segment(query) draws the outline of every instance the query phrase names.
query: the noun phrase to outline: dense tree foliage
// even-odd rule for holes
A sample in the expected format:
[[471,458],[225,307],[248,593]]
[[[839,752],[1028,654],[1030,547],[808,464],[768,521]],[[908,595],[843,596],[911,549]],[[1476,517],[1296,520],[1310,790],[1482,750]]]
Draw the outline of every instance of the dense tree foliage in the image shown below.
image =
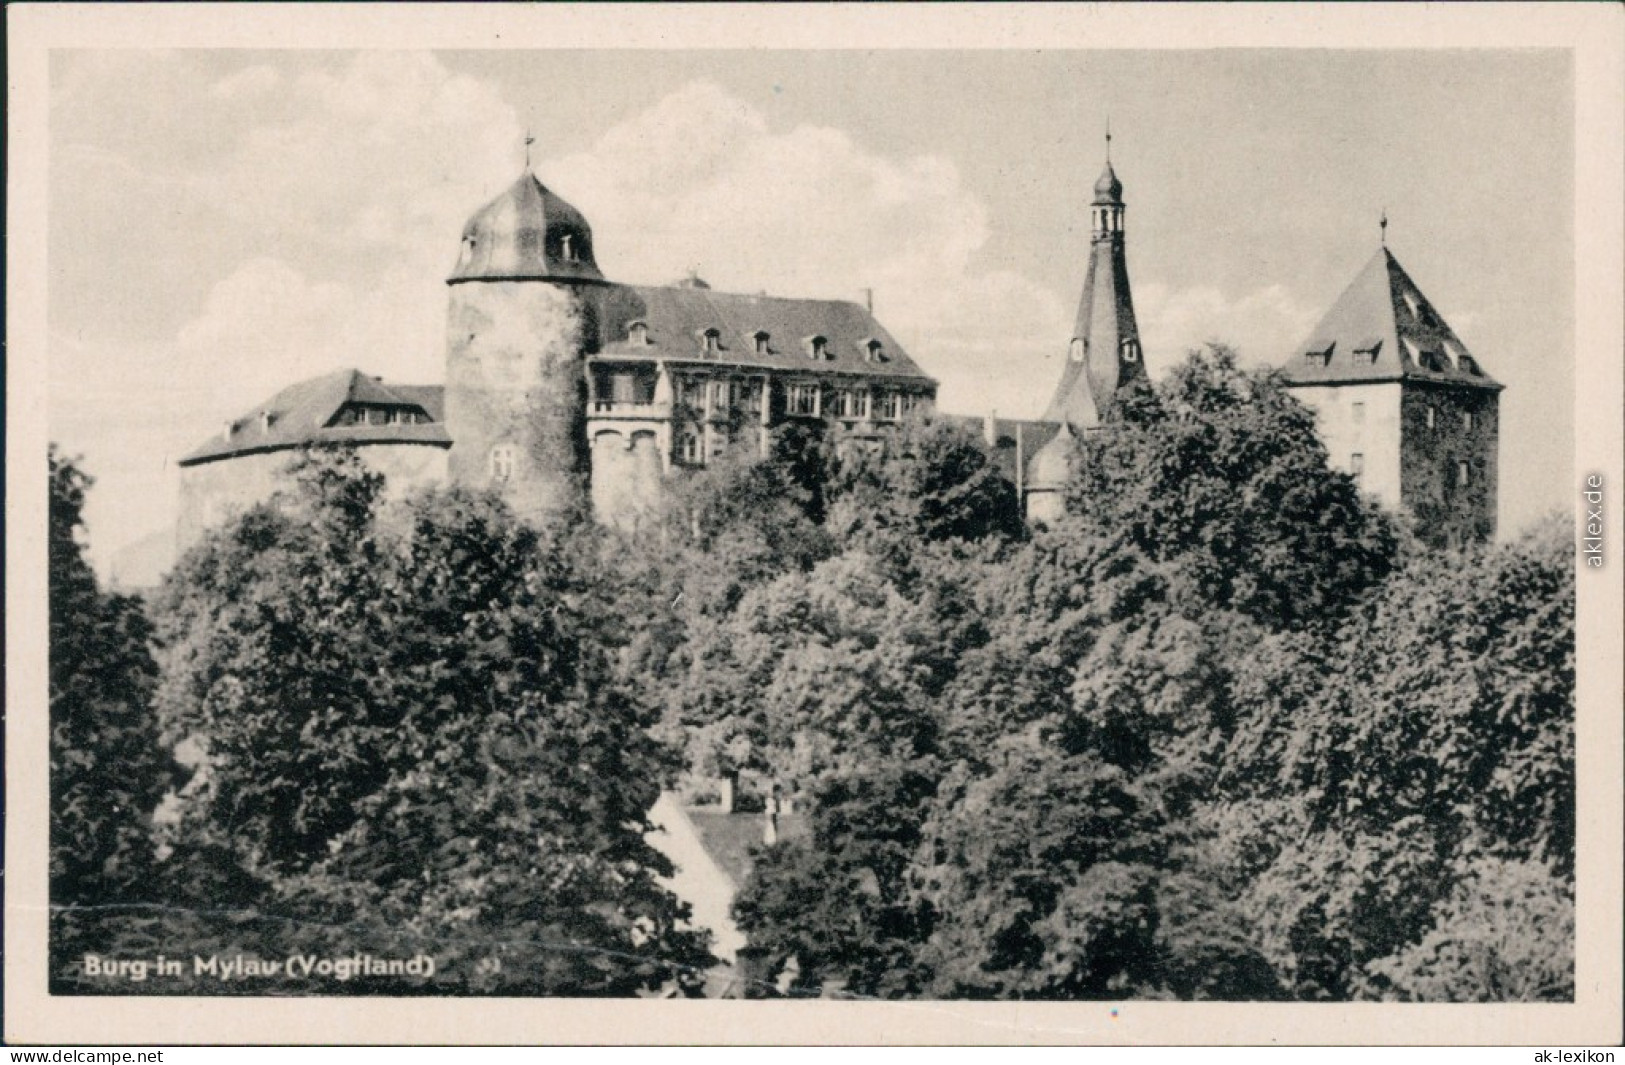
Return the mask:
[[433,952],[440,970],[433,989],[532,994],[626,994],[688,977],[706,958],[701,938],[678,927],[686,912],[658,881],[670,864],[644,841],[649,809],[677,763],[649,734],[654,710],[618,681],[610,659],[619,641],[590,604],[596,559],[578,532],[539,533],[517,522],[490,497],[454,490],[418,496],[396,512],[381,514],[379,480],[350,459],[319,454],[296,465],[294,490],[215,535],[183,562],[158,606],[165,668],[158,702],[168,734],[202,749],[199,773],[185,793],[171,838],[177,861],[236,870],[250,908],[285,918],[278,947],[323,946],[328,954]]
[[1156,388],[1127,398],[1117,426],[1079,444],[1068,517],[1026,542],[1006,540],[998,551],[932,550],[914,526],[914,563],[893,564],[872,520],[838,557],[747,594],[724,626],[720,651],[693,685],[763,764],[809,803],[810,834],[765,851],[736,908],[754,944],[789,968],[801,993],[1056,998],[1126,996],[1205,998],[1560,998],[1570,994],[1568,925],[1549,919],[1571,901],[1573,594],[1566,555],[1549,541],[1404,558],[1401,531],[1327,462],[1309,416],[1268,373],[1246,373],[1223,349],[1195,356]]
[[86,914],[116,912],[125,917],[157,896],[152,817],[179,768],[163,749],[150,703],[158,672],[149,650],[150,629],[138,600],[101,591],[84,553],[82,508],[90,477],[53,447],[49,454],[48,554],[50,777],[50,887],[53,951],[67,957],[94,940]]
[[[1010,476],[974,435],[948,424],[911,423],[879,451],[792,425],[764,459],[726,458],[675,483],[662,519],[633,531],[526,528],[489,497],[452,489],[384,507],[380,483],[351,460],[314,456],[297,465],[294,490],[223,529],[184,561],[159,600],[160,683],[139,617],[94,592],[73,539],[81,481],[63,476],[62,617],[94,617],[100,659],[62,635],[63,700],[115,723],[85,760],[149,757],[137,794],[66,802],[62,884],[126,875],[152,853],[141,824],[105,812],[152,809],[165,780],[145,704],[154,698],[167,740],[197,751],[156,871],[194,942],[229,951],[434,951],[444,969],[433,990],[526,994],[631,994],[685,986],[709,958],[659,877],[671,870],[643,839],[659,791],[741,773],[791,800],[802,828],[757,851],[734,913],[764,971],[756,993],[893,997],[1503,1001],[1573,996],[1574,591],[1567,531],[1553,523],[1516,542],[1446,553],[1423,548],[1328,462],[1309,414],[1269,371],[1249,372],[1216,347],[1123,399],[1110,426],[1077,442],[1066,516],[1029,535]],[[53,521],[53,723],[57,717],[57,526]],[[157,943],[162,916],[126,931]]]

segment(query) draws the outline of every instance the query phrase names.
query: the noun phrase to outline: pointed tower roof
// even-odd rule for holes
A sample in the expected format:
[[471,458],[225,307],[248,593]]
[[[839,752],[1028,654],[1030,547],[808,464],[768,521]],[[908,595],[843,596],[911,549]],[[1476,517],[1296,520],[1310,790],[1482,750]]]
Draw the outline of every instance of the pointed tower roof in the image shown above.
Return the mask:
[[1097,205],[1110,205],[1121,204],[1123,187],[1108,158],[1102,173],[1095,183],[1094,188],[1095,197],[1093,202]]
[[486,280],[604,280],[594,260],[591,228],[580,211],[547,188],[528,170],[507,190],[474,213],[464,227],[459,256],[449,283]]
[[1070,423],[1076,430],[1089,430],[1106,421],[1113,397],[1133,379],[1145,376],[1126,262],[1122,185],[1108,160],[1094,188],[1090,257],[1063,374],[1043,417],[1045,421]]
[[1385,246],[1374,255],[1283,367],[1288,383],[1303,385],[1408,380],[1423,380],[1497,390],[1504,387],[1488,375]]

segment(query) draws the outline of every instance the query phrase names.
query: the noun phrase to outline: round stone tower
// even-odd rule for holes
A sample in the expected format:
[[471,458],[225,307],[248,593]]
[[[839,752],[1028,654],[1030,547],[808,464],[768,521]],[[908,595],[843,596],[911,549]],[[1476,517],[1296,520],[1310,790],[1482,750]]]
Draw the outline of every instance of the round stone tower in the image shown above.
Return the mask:
[[605,281],[594,260],[590,226],[578,210],[546,189],[528,169],[514,185],[475,213],[464,227],[458,260],[449,280],[445,425],[453,441],[448,472],[453,483],[500,489],[521,517],[544,523],[583,506],[588,457],[585,437],[586,389],[583,359],[588,338],[596,332],[585,290]]

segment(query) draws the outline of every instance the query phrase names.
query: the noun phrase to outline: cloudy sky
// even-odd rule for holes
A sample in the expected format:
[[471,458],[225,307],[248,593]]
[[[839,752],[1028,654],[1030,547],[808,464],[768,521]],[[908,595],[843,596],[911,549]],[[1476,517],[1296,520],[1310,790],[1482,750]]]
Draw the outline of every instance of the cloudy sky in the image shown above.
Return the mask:
[[1378,215],[1387,208],[1390,248],[1490,372],[1502,381],[1502,527],[1511,533],[1545,510],[1570,507],[1574,339],[1572,75],[1567,54],[1555,51],[672,52],[628,51],[390,53],[100,50],[52,53],[48,218],[51,433],[99,479],[87,510],[98,559],[172,522],[178,456],[289,382],[348,365],[410,383],[442,380],[445,284],[464,218],[518,176],[528,127],[538,176],[590,218],[600,265],[610,279],[657,284],[696,270],[718,289],[851,298],[872,287],[880,318],[941,385],[940,406],[956,412],[1036,416],[1059,375],[1086,261],[1088,201],[1110,116],[1115,164],[1129,205],[1129,262],[1147,360],[1154,374],[1206,339],[1227,340],[1253,362],[1281,362],[1378,247]]

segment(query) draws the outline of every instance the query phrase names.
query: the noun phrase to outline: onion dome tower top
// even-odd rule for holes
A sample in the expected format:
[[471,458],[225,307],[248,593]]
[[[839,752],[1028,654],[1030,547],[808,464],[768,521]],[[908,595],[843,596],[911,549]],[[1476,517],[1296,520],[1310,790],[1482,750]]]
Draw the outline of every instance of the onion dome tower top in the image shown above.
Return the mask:
[[474,213],[464,227],[458,259],[448,283],[483,281],[545,280],[554,281],[604,281],[594,258],[591,228],[580,211],[545,187],[528,168],[511,187]]

